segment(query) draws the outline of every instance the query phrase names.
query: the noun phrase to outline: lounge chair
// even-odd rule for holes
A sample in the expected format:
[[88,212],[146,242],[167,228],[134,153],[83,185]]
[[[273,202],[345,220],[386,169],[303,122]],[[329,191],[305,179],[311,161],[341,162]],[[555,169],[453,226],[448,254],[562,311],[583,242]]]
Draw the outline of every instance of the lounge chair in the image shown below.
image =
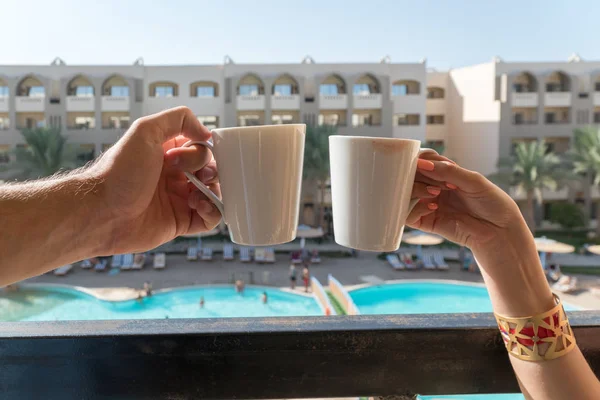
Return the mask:
[[266,249],[265,256],[265,262],[268,263],[275,263],[276,259],[275,254],[275,252],[274,248],[270,247]]
[[318,264],[322,261],[321,260],[320,256],[317,250],[313,250],[311,257],[311,263],[314,264]]
[[187,251],[187,260],[190,261],[194,261],[198,259],[198,248],[196,247],[189,247]]
[[291,253],[291,263],[294,264],[300,264],[302,263],[302,259],[301,252],[297,251]]
[[437,268],[437,269],[446,271],[449,270],[449,265],[446,263],[442,254],[437,252],[433,254],[433,259]]
[[250,249],[247,247],[241,247],[240,250],[240,261],[243,262],[251,262],[251,260]]
[[429,270],[435,270],[436,267],[433,261],[433,256],[430,254],[424,254],[423,257],[423,265],[424,269]]
[[213,259],[213,249],[208,247],[206,247],[202,249],[202,253],[201,260],[204,261],[212,261]]
[[146,255],[142,253],[138,253],[140,254],[135,254],[134,257],[133,263],[131,268],[134,269],[138,270],[142,269],[145,263]]
[[417,269],[417,265],[413,262],[412,257],[409,253],[401,253],[400,256],[400,262],[409,270],[415,270]]
[[96,272],[101,272],[105,270],[107,265],[107,260],[101,260],[97,263],[95,264],[94,269]]
[[123,255],[113,255],[111,262],[111,266],[114,268],[118,268],[121,267],[122,263]]
[[54,275],[59,276],[64,276],[71,271],[72,267],[72,264],[68,264],[63,266],[62,266],[54,270]]
[[90,260],[89,259],[85,259],[80,263],[80,267],[83,269],[88,269],[92,268],[92,264]]
[[132,268],[134,261],[134,255],[132,254],[124,254],[123,257],[122,261],[121,270],[128,270]]
[[223,259],[226,261],[233,261],[234,259],[234,249],[232,244],[225,244],[223,247]]
[[264,248],[257,248],[256,250],[255,248],[254,261],[258,263],[262,263],[266,262],[266,249]]
[[552,290],[557,291],[563,293],[568,293],[573,291],[577,289],[577,278],[566,275],[562,275],[560,279],[556,283],[552,285]]
[[402,263],[401,263],[397,255],[395,254],[388,254],[387,253],[386,258],[387,261],[394,270],[404,270],[406,266]]
[[156,269],[164,269],[166,266],[166,253],[155,253],[153,261],[153,268]]

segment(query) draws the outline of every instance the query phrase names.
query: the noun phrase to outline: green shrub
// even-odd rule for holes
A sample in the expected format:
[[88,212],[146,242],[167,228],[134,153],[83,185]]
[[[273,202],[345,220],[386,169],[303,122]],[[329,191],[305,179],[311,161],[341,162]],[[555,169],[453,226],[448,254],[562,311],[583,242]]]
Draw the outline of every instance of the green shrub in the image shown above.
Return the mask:
[[559,202],[561,203],[552,203],[550,210],[550,216],[549,220],[554,223],[557,223],[566,229],[571,229],[583,227],[585,223],[584,216],[580,208],[576,204]]

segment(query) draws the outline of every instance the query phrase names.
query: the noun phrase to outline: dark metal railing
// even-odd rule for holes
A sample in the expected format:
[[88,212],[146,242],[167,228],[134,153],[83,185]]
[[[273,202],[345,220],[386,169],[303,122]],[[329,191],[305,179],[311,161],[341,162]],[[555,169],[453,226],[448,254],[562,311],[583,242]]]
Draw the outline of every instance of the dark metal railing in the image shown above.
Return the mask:
[[[520,391],[491,314],[443,314],[439,315],[348,316],[332,317],[98,321],[83,322],[26,322],[0,323],[0,399],[46,398],[76,398],[177,399],[200,398],[226,399],[237,398],[253,399],[367,396],[398,396],[409,399],[415,394],[502,393]],[[595,371],[600,371],[600,311],[580,311],[569,313],[580,348]]]

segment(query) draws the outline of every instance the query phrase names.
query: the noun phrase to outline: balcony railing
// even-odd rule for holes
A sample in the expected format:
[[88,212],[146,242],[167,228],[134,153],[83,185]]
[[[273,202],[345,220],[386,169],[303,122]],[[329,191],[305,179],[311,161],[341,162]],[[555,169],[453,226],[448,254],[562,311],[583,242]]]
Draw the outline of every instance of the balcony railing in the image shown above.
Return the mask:
[[102,96],[101,103],[101,111],[129,111],[130,107],[130,100],[129,96]]
[[[492,314],[442,314],[438,315],[397,315],[279,318],[258,318],[120,321],[7,322],[0,325],[0,386],[3,399],[48,398],[125,398],[129,399],[170,398],[254,399],[377,396],[394,396],[398,399],[413,399],[415,394],[511,393],[520,391]],[[579,345],[593,370],[600,371],[600,311],[578,311],[568,313]]]
[[45,97],[43,96],[30,97],[26,96],[16,96],[15,110],[18,112],[44,112],[45,108]]
[[600,92],[594,92],[593,95],[593,105],[596,106],[600,106]]
[[263,110],[265,107],[265,95],[237,95],[237,110]]
[[9,97],[5,96],[0,96],[0,112],[8,112],[9,110]]
[[67,96],[66,101],[66,110],[69,112],[93,112],[95,109],[95,97],[91,96],[83,97],[85,96]]
[[382,94],[369,94],[367,95],[354,95],[354,109],[380,109],[382,106]]
[[273,95],[271,98],[271,108],[274,110],[296,110],[300,108],[300,96],[296,94],[297,95]]
[[538,107],[538,93],[534,93],[512,92],[512,107]]
[[546,92],[544,99],[544,106],[549,107],[571,107],[571,92]]
[[347,94],[330,95],[325,95],[321,94],[319,100],[319,108],[322,109],[340,110],[344,110],[348,107]]

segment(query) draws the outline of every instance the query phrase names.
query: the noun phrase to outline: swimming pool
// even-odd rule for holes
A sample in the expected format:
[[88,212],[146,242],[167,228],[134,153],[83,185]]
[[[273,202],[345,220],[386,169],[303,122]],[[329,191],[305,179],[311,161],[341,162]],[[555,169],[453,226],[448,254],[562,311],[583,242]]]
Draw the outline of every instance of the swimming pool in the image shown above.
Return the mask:
[[[50,287],[24,287],[17,292],[0,294],[0,321],[36,321],[81,320],[138,319],[190,318],[251,317],[288,316],[300,316],[323,315],[314,298],[282,291],[278,289],[251,286],[246,288],[243,294],[237,294],[232,286],[217,287],[213,286],[176,289],[157,293],[144,299],[119,302],[107,302],[72,288]],[[262,304],[262,292],[267,292],[268,304]],[[206,304],[201,309],[199,302],[203,296]]]
[[[362,314],[418,314],[441,313],[486,312],[492,312],[492,306],[486,287],[473,284],[439,282],[431,281],[420,281],[414,282],[406,281],[401,283],[386,284],[361,288],[349,291],[350,296]],[[565,303],[565,309],[573,309],[575,308]]]

